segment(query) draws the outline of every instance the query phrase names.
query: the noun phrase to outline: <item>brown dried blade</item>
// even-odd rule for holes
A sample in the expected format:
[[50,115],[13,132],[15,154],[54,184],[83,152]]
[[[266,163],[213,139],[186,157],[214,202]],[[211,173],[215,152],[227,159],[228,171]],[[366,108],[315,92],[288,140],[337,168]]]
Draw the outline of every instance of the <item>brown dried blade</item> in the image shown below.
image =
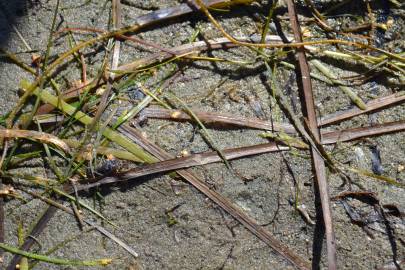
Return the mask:
[[[193,167],[221,161],[221,159],[216,152],[205,152],[179,158],[162,161],[113,175],[89,180],[90,184],[83,184],[77,187],[79,191],[107,184],[111,184],[136,178],[152,174]],[[363,137],[367,137],[380,134],[384,134],[398,131],[405,130],[405,121],[401,121],[366,127],[357,128],[323,133],[322,144],[332,144],[338,142],[348,141]],[[267,143],[265,144],[222,150],[227,159],[232,159],[271,152],[288,150],[289,147],[278,146],[273,143]]]
[[49,144],[53,144],[57,146],[63,150],[67,153],[69,153],[70,149],[68,145],[57,137],[53,135],[48,133],[29,130],[7,129],[0,129],[0,138],[24,138],[36,140]]
[[350,141],[356,139],[363,137],[367,137],[401,131],[405,130],[405,120],[401,121],[392,122],[364,127],[355,128],[338,131],[334,131],[322,133],[322,144],[332,144],[338,142]]
[[[328,261],[328,269],[337,269],[337,262],[335,240],[329,194],[326,178],[326,172],[325,163],[319,152],[311,145],[311,149],[313,162],[322,208],[323,217],[326,234]],[[320,142],[320,136],[317,123],[312,88],[309,66],[306,58],[304,46],[296,48],[302,78],[303,94],[305,101],[305,114],[308,118],[309,126],[310,130],[314,136],[316,142]],[[287,0],[288,11],[291,25],[294,33],[294,37],[297,42],[302,42],[302,37],[293,0]]]
[[[118,67],[118,71],[124,72],[133,71],[140,68],[150,65],[154,63],[158,60],[163,61],[173,57],[173,54],[177,55],[184,55],[188,53],[195,52],[200,52],[208,50],[221,49],[226,49],[238,46],[238,45],[231,42],[226,38],[218,38],[210,40],[194,42],[190,44],[185,44],[174,48],[170,48],[169,52],[164,51],[153,54],[144,58],[139,59],[130,63],[124,64]],[[245,36],[238,37],[238,40],[245,41],[259,42],[261,37],[257,35],[254,35],[249,37]],[[282,43],[282,39],[278,36],[272,35],[267,35],[265,41],[269,43]]]
[[[92,183],[77,186],[78,190],[82,190],[107,184],[115,183],[141,177],[144,176],[157,173],[170,171],[198,166],[221,161],[221,157],[215,152],[204,152],[206,153],[193,154],[189,156],[166,160],[150,164],[114,175],[88,180]],[[287,150],[290,148],[288,147],[279,146],[274,143],[268,143],[257,145],[223,150],[224,157],[229,160],[248,156],[271,152]]]
[[397,93],[383,97],[377,98],[370,101],[366,103],[366,110],[361,110],[358,108],[349,109],[347,110],[322,117],[319,123],[319,126],[323,126],[335,123],[360,115],[373,111],[388,107],[389,106],[400,103],[405,101],[405,95],[404,91],[402,91]]
[[[246,118],[228,114],[204,112],[200,111],[194,111],[201,121],[208,124],[223,124],[267,130],[278,131],[282,131],[293,134],[297,133],[292,125],[283,123],[273,123],[254,118]],[[338,142],[342,142],[349,141],[364,137],[385,134],[404,130],[405,126],[404,121],[399,121],[395,122],[392,122],[370,126],[333,131],[321,131],[321,144],[332,144]],[[140,119],[141,120],[145,118],[171,119],[176,120],[192,120],[189,116],[183,112],[178,110],[170,110],[154,107],[143,109]]]
[[[288,124],[280,123],[273,123],[256,118],[249,118],[241,117],[229,114],[221,113],[216,113],[197,111],[192,112],[203,122],[209,124],[214,124],[218,123],[225,124],[229,124],[239,126],[275,131],[283,131],[287,133],[296,133],[294,127]],[[142,116],[148,118],[170,119],[181,120],[191,120],[191,118],[188,114],[183,112],[179,110],[171,110],[154,107],[143,109]]]
[[[242,224],[255,235],[271,247],[290,262],[300,269],[310,269],[310,265],[309,262],[300,257],[273,236],[264,228],[258,225],[257,222],[249,217],[227,199],[215,191],[210,189],[205,183],[192,174],[192,172],[188,169],[176,170],[176,172],[196,188],[226,211]],[[117,129],[121,132],[156,157],[161,161],[174,158],[172,156],[156,145],[142,137],[142,136],[137,130],[126,125],[125,125]]]

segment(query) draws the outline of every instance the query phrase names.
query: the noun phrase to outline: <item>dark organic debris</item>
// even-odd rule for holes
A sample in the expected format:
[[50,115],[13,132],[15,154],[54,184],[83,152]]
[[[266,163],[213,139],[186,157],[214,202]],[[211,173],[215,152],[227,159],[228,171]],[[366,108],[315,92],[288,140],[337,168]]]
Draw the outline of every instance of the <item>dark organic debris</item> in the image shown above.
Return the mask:
[[378,147],[375,144],[374,146],[370,146],[371,156],[372,169],[373,173],[374,173],[378,175],[382,175],[384,171],[383,167],[381,163],[380,151]]

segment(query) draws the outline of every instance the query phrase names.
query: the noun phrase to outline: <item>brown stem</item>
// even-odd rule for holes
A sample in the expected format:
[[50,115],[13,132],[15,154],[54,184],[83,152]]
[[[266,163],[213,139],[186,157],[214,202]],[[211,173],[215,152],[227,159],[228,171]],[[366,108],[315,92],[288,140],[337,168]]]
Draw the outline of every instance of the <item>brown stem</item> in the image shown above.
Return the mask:
[[[326,178],[326,172],[325,163],[319,152],[311,145],[311,149],[313,162],[322,209],[323,219],[325,228],[327,245],[328,261],[328,269],[333,270],[337,268],[337,262],[334,230],[330,203],[328,186]],[[296,48],[302,78],[302,86],[305,103],[305,114],[308,119],[309,128],[313,135],[316,142],[320,142],[320,134],[317,123],[316,116],[309,66],[307,61],[304,46]],[[292,28],[294,33],[294,37],[297,42],[302,42],[302,36],[296,13],[295,6],[293,0],[287,0],[288,11]]]

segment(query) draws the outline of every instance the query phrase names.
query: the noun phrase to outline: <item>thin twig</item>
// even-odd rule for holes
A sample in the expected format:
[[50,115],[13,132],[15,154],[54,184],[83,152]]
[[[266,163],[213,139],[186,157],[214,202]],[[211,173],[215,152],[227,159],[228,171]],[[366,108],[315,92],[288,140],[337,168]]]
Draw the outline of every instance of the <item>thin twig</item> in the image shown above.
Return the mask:
[[6,19],[5,22],[11,26],[28,51],[32,51],[32,49],[28,43],[24,38],[13,22],[13,16],[9,16],[6,6],[5,6],[2,1],[0,4],[0,11]]
[[[185,55],[191,52],[200,52],[208,50],[221,49],[226,49],[238,46],[240,46],[231,42],[226,38],[217,38],[212,40],[204,41],[199,41],[188,44],[186,44],[170,49],[170,52],[162,51],[151,55],[126,64],[119,66],[117,72],[126,72],[131,71],[150,65],[154,63],[158,60],[161,61],[166,60],[173,57],[173,53],[176,56]],[[276,44],[274,43],[281,44],[282,40],[279,36],[271,35],[267,35],[265,38],[265,42]],[[238,37],[238,40],[256,42],[260,42],[261,37],[257,35],[254,35],[249,37],[243,36]]]
[[[295,134],[297,133],[293,126],[285,123],[274,123],[255,118],[246,118],[228,114],[204,112],[200,111],[194,111],[201,121],[207,124],[219,124],[250,128],[273,131],[282,131],[288,133]],[[370,126],[332,131],[321,131],[321,144],[332,144],[338,142],[342,142],[349,141],[364,137],[379,135],[401,131],[405,128],[402,120],[395,122],[391,122]],[[140,119],[147,118],[169,119],[176,120],[191,120],[191,118],[185,113],[178,110],[169,110],[156,107],[151,107],[143,110]]]
[[[127,41],[133,42],[133,43],[142,45],[145,47],[149,47],[157,49],[160,51],[170,53],[174,56],[176,54],[173,52],[168,48],[166,48],[154,43],[146,41],[138,37],[132,36],[132,37],[121,34],[116,36],[117,39],[121,39]],[[67,27],[69,28],[64,28],[58,31],[57,33],[62,33],[67,31],[71,32],[88,33],[105,33],[107,32],[100,29],[84,27]]]
[[51,134],[50,134],[43,132],[28,130],[6,129],[0,129],[0,138],[24,138],[38,140],[42,142],[47,143],[53,144],[59,147],[67,153],[69,153],[70,149],[68,145],[57,137]]

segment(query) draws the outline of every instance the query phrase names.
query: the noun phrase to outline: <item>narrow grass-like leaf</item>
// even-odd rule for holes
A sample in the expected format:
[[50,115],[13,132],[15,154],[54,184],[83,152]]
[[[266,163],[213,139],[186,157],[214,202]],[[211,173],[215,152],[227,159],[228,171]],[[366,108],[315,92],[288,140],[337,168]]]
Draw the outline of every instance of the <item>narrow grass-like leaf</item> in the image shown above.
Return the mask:
[[353,91],[348,87],[342,84],[344,83],[336,79],[328,68],[322,64],[319,60],[314,59],[309,62],[312,64],[322,73],[335,84],[350,98],[353,103],[357,105],[360,109],[364,110],[368,108],[367,107],[363,100]]
[[24,251],[12,246],[2,243],[0,243],[0,248],[11,253],[20,255],[24,257],[49,263],[54,264],[60,265],[83,266],[105,266],[111,263],[113,259],[106,258],[94,260],[82,260],[84,261],[77,260],[73,260],[58,258],[54,258],[43,255],[38,254]]
[[[63,101],[60,100],[55,96],[46,91],[39,91],[39,89],[35,89],[33,92],[34,94],[39,96],[44,102],[49,103],[56,107],[65,113],[72,116],[83,124],[88,125],[92,123],[93,119],[87,115],[80,111],[77,111],[76,108]],[[116,132],[109,128],[105,128],[102,133],[105,137],[121,146],[129,151],[139,158],[138,162],[151,162],[155,160],[152,156],[144,151],[140,147],[129,140],[124,136],[117,132]],[[22,81],[20,86],[24,89],[28,88],[30,84],[26,81]]]

